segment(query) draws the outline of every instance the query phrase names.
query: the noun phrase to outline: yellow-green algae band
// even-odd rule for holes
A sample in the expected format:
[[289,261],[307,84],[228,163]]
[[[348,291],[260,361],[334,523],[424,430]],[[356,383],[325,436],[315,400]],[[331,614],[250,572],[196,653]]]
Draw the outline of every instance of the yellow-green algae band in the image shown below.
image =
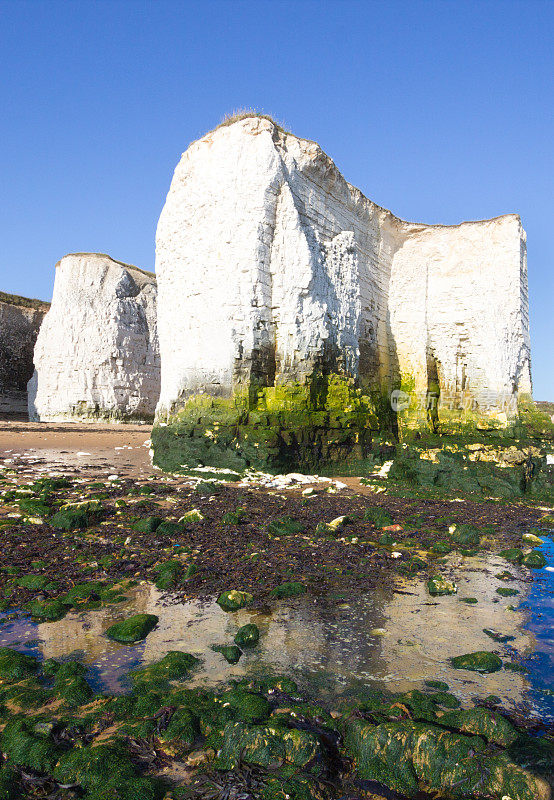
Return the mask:
[[353,379],[333,374],[313,377],[309,382],[236,390],[230,398],[215,397],[205,394],[188,397],[178,410],[174,410],[164,419],[159,417],[152,432],[154,464],[168,471],[178,471],[185,466],[203,465],[241,470],[248,467],[276,471],[291,469],[312,470],[327,465],[346,470],[368,458],[371,451],[372,431],[378,431],[383,422],[379,407],[387,405],[375,394],[366,393],[357,387]]

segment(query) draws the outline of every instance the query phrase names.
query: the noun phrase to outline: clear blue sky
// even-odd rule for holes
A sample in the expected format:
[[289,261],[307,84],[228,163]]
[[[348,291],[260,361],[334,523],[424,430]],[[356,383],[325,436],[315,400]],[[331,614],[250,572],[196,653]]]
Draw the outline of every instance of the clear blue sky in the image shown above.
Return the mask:
[[0,0],[0,193],[0,289],[50,299],[55,262],[68,251],[99,251],[153,270],[155,228],[176,163],[190,142],[217,124],[225,112],[247,105],[273,114],[297,134],[317,140],[347,178],[373,200],[409,220],[448,224],[518,211],[527,229],[535,398],[554,400],[553,340],[554,260],[553,2],[388,1],[234,0],[105,2]]

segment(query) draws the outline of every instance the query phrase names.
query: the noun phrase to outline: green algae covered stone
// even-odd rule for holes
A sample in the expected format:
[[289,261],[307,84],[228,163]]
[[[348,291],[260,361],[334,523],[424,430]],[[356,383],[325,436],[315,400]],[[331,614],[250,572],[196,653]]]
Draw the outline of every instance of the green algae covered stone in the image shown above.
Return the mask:
[[199,734],[198,721],[192,712],[186,708],[182,708],[176,710],[172,716],[168,726],[164,732],[158,737],[165,741],[178,740],[184,749],[189,749],[193,746],[196,739]]
[[124,750],[118,746],[104,744],[91,747],[74,748],[62,755],[54,771],[54,777],[60,784],[77,784],[86,789],[86,798],[92,800],[154,800],[155,795],[154,786],[150,779],[138,776],[133,765]]
[[460,702],[457,697],[449,692],[445,691],[438,691],[429,695],[429,696],[433,702],[446,708],[455,709],[460,708]]
[[238,646],[234,645],[213,645],[212,650],[221,654],[229,664],[236,664],[240,659],[242,655],[242,652]]
[[522,550],[518,548],[508,548],[500,551],[499,556],[510,562],[510,563],[519,564],[522,562],[524,556]]
[[390,513],[385,509],[381,507],[373,507],[365,509],[362,520],[371,522],[376,528],[382,528],[392,524],[393,523],[393,519]]
[[428,581],[427,586],[429,593],[433,596],[451,595],[457,593],[457,587],[455,583],[439,576],[433,578]]
[[523,560],[523,565],[529,568],[538,569],[542,568],[547,565],[547,560],[543,553],[537,550],[533,550],[533,551],[526,555]]
[[168,590],[176,588],[184,577],[184,568],[182,563],[178,560],[169,560],[154,567],[154,572],[158,574],[155,583],[156,587],[160,590]]
[[267,728],[260,726],[249,725],[243,722],[228,722],[223,732],[223,744],[218,754],[217,767],[224,769],[233,769],[241,762],[256,765],[270,770],[279,767],[284,763],[286,756],[285,746],[282,738]]
[[425,686],[441,691],[449,691],[449,685],[445,682],[438,680],[430,679],[424,681]]
[[473,708],[456,711],[452,711],[445,714],[440,718],[441,725],[467,733],[482,736],[488,741],[506,748],[515,742],[519,734],[512,724],[497,712],[482,708]]
[[270,596],[279,599],[297,596],[304,594],[307,590],[306,586],[299,582],[288,582],[276,587],[270,591]]
[[19,586],[30,590],[41,591],[56,591],[57,585],[48,578],[48,576],[40,574],[27,574],[17,579],[16,583]]
[[69,610],[67,605],[60,601],[56,600],[49,602],[44,602],[37,600],[33,600],[26,608],[33,618],[41,622],[54,622],[63,618]]
[[122,644],[132,644],[143,639],[155,628],[160,619],[155,615],[149,614],[137,614],[126,619],[109,627],[105,634],[111,639]]
[[34,725],[33,721],[14,716],[6,725],[0,736],[0,746],[2,751],[8,758],[11,763],[21,767],[26,767],[39,772],[51,772],[60,756],[60,752],[51,739],[36,734],[33,729]]
[[283,536],[300,534],[304,532],[305,528],[303,524],[297,520],[289,516],[284,516],[284,517],[271,521],[267,527],[270,533],[277,536]]
[[169,651],[162,659],[147,666],[134,670],[131,674],[131,678],[134,684],[149,683],[153,681],[158,682],[162,682],[179,679],[187,677],[191,670],[200,663],[200,659],[188,653],[180,651]]
[[5,647],[0,647],[0,678],[6,681],[17,681],[34,675],[37,671],[39,665],[37,659],[19,652],[13,649]]
[[155,516],[148,516],[136,522],[132,525],[133,530],[138,532],[147,534],[155,532],[159,526],[163,523],[163,519],[159,517]]
[[436,797],[479,798],[495,798],[509,797],[513,800],[545,800],[549,795],[546,783],[510,761],[505,753],[486,752],[483,738],[454,733],[437,726],[408,721],[383,723],[376,726],[361,720],[352,720],[347,727],[344,738],[347,753],[353,759],[358,777],[378,782],[410,798],[415,798],[421,789]]
[[181,535],[184,531],[184,526],[176,522],[170,521],[164,521],[157,527],[156,532],[158,536],[166,536],[170,537],[177,536]]
[[234,638],[235,644],[242,648],[255,646],[258,642],[260,637],[260,633],[258,628],[253,622],[240,627]]
[[457,656],[450,659],[452,666],[457,669],[464,669],[477,672],[486,673],[496,672],[502,668],[502,661],[499,656],[494,653],[483,651],[477,651],[473,653]]
[[239,689],[235,689],[223,695],[223,699],[224,707],[229,707],[233,711],[235,718],[241,721],[249,723],[258,723],[264,721],[269,717],[271,710],[271,704],[260,694]]
[[291,729],[285,732],[277,731],[281,734],[285,747],[285,754],[286,762],[297,767],[304,767],[322,757],[322,746],[317,736],[310,732],[296,729]]
[[519,590],[513,588],[505,587],[500,587],[496,589],[496,591],[500,596],[506,597],[515,596],[519,594]]
[[217,601],[218,605],[225,611],[231,612],[234,611],[239,610],[245,606],[253,600],[253,596],[246,592],[235,590],[229,590],[221,593]]
[[456,524],[455,529],[452,533],[452,538],[455,543],[461,545],[469,545],[478,546],[480,543],[480,535],[478,530],[470,525],[464,524]]

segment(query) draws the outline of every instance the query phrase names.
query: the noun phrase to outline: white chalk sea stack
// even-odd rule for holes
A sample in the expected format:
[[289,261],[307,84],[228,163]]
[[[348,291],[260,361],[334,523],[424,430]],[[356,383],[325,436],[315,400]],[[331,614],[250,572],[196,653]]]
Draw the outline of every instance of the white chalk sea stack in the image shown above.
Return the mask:
[[[525,235],[517,214],[452,226],[407,223],[372,202],[343,178],[333,162],[316,143],[288,134],[268,119],[252,116],[218,128],[190,146],[177,166],[157,229],[156,268],[159,289],[158,316],[162,370],[158,422],[173,423],[177,414],[183,432],[183,412],[199,405],[214,408],[243,399],[248,411],[285,412],[292,405],[282,392],[311,385],[308,409],[330,410],[326,401],[314,401],[313,381],[345,381],[363,394],[405,386],[415,398],[440,391],[440,407],[507,417],[519,394],[531,392]],[[241,452],[240,432],[231,447]]]
[[65,420],[146,420],[152,418],[159,395],[160,367],[156,314],[157,285],[154,275],[99,253],[78,253],[65,256],[57,265],[51,307],[43,322],[34,351],[35,372],[28,385],[29,419],[42,421]]

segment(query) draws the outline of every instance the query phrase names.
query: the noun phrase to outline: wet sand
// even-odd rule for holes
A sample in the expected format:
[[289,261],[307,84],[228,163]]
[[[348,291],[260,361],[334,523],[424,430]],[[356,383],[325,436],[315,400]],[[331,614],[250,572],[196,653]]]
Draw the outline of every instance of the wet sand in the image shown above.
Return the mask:
[[150,425],[131,424],[65,423],[37,423],[3,417],[0,421],[0,464],[7,466],[20,466],[29,471],[58,470],[63,472],[81,470],[88,474],[103,475],[114,473],[130,477],[143,477],[154,473],[149,456]]

